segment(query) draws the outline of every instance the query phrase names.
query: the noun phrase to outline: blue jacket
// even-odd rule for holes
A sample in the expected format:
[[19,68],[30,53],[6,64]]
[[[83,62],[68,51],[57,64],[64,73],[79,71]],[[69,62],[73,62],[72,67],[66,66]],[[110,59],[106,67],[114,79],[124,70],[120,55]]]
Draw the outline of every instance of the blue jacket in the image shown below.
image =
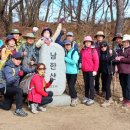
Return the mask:
[[78,69],[77,64],[78,66],[79,55],[77,51],[75,51],[72,57],[72,53],[74,49],[73,47],[68,53],[66,50],[65,54],[66,53],[65,59],[66,65],[66,73],[69,74],[77,74],[79,70]]
[[[63,48],[64,44],[63,44],[65,39],[62,41],[61,39],[63,35],[64,34],[60,33],[55,42],[62,46]],[[74,48],[77,52],[78,50],[78,45],[74,40],[73,45]]]
[[20,65],[19,66],[15,66],[15,64],[11,61],[13,60],[10,60],[6,62],[2,70],[2,73],[3,77],[6,81],[7,88],[8,87],[18,87],[19,85],[20,80],[20,76],[18,74],[19,71],[22,70],[26,73],[30,73],[35,71],[34,70],[25,68]]

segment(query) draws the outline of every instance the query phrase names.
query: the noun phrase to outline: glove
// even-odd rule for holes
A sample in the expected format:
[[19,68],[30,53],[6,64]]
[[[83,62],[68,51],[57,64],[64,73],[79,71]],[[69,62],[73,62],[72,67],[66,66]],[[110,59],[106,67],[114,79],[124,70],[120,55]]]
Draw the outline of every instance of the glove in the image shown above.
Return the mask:
[[40,29],[38,27],[33,27],[33,32],[36,32]]
[[57,21],[60,23],[64,23],[66,21],[64,20],[66,19],[62,18]]
[[50,79],[49,83],[52,84],[54,80],[55,79],[51,78]]
[[18,73],[18,74],[21,78],[24,74],[24,73],[21,69]]
[[96,70],[95,72],[94,70],[92,73],[93,76],[96,76],[97,74]]
[[47,44],[49,46],[51,42],[49,40],[45,40],[45,44]]

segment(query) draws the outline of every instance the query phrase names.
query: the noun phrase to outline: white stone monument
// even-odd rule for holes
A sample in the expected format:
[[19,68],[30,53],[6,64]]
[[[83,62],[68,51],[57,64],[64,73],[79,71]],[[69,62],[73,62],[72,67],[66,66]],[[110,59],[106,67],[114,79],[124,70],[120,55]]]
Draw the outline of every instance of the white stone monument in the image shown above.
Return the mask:
[[54,80],[54,81],[51,86],[51,87],[46,90],[49,91],[53,91],[54,94],[53,101],[50,105],[53,106],[59,106],[66,105],[70,105],[71,101],[70,96],[63,94],[65,90],[66,86],[66,76],[65,71],[66,73],[66,68],[64,60],[65,54],[64,50],[61,46],[56,43],[51,43],[49,46],[45,44],[41,46],[39,57],[39,63],[44,63],[46,66],[46,72],[45,77],[46,81],[49,81],[51,76]]

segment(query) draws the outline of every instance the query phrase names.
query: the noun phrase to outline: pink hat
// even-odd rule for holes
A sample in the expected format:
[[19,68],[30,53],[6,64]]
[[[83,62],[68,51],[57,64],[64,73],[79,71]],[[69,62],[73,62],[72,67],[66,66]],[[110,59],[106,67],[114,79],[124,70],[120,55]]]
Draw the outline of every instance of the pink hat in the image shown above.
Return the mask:
[[84,41],[82,42],[88,41],[93,42],[92,37],[90,36],[86,36],[85,38],[84,36]]

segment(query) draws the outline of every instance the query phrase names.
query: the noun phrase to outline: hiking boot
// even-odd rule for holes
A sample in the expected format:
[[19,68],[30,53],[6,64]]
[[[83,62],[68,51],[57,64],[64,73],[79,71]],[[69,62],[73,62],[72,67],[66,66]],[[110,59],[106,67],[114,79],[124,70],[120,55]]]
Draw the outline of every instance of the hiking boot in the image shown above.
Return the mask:
[[32,103],[31,106],[31,112],[35,114],[39,113],[38,112],[37,110],[38,104]]
[[107,107],[111,105],[110,100],[105,100],[105,101],[102,105],[101,103],[101,107]]
[[74,98],[71,100],[71,104],[69,104],[73,107],[74,107],[78,104],[79,100],[78,98]]
[[90,105],[94,104],[94,100],[90,99],[86,102],[86,105],[90,106]]
[[15,113],[14,114],[18,116],[25,117],[28,115],[27,113],[22,110],[24,109],[16,109]]
[[82,104],[84,104],[88,102],[89,100],[89,98],[85,97],[84,97],[82,101]]
[[39,106],[38,105],[37,110],[40,111],[45,112],[47,109],[45,107]]

